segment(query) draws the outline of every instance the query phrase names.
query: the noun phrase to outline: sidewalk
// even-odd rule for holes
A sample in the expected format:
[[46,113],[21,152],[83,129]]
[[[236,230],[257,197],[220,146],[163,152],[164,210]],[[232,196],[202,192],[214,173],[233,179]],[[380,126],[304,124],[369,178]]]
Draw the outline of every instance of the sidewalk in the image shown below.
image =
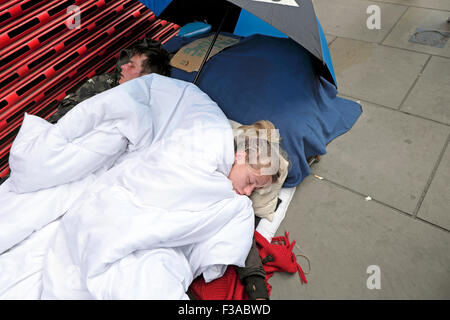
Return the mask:
[[[307,275],[308,283],[301,286],[298,275],[277,274],[268,281],[273,285],[271,299],[450,299],[450,38],[442,48],[409,42],[410,38],[418,28],[450,32],[450,0],[313,0],[317,14],[327,36],[341,96],[362,102],[363,114],[351,131],[330,143],[321,161],[312,167],[312,174],[298,186],[285,219],[278,230],[277,236],[290,231],[290,239],[298,241],[294,253],[306,255],[311,262],[311,272]],[[365,22],[371,14],[365,12],[370,5],[377,5],[381,10],[381,30],[369,30]],[[380,289],[368,289],[367,280],[374,273],[367,273],[368,267],[377,265],[381,272]],[[309,264],[299,255],[298,260],[306,272]],[[325,178],[319,181],[314,175]]]

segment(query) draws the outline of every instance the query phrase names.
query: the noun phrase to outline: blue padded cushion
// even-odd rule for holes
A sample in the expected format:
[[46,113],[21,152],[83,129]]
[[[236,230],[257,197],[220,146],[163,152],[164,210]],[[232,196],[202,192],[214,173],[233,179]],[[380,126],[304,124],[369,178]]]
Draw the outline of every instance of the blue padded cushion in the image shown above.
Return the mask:
[[[289,172],[283,187],[295,187],[311,173],[306,159],[313,156],[326,154],[326,144],[349,130],[360,116],[362,109],[358,103],[338,97],[336,87],[316,73],[312,62],[315,58],[305,49],[292,40],[260,35],[254,35],[242,39],[239,43],[222,51],[210,59],[205,65],[197,85],[213,99],[222,109],[228,118],[244,124],[250,124],[259,120],[270,120],[280,131],[282,146],[288,153],[290,164]],[[196,38],[185,39],[175,36],[164,45],[170,53]],[[189,73],[172,67],[172,77],[192,82],[196,73]]]

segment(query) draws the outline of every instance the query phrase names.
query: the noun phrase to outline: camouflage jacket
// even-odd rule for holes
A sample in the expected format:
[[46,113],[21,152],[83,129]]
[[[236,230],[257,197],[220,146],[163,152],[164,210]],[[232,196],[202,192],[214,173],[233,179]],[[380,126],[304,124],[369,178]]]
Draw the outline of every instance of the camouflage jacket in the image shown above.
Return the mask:
[[88,80],[79,87],[75,92],[70,94],[63,99],[57,107],[58,111],[47,120],[51,123],[55,123],[76,105],[81,102],[97,94],[105,91],[114,87],[118,85],[118,79],[117,73],[113,72],[114,73],[107,73],[95,76]]

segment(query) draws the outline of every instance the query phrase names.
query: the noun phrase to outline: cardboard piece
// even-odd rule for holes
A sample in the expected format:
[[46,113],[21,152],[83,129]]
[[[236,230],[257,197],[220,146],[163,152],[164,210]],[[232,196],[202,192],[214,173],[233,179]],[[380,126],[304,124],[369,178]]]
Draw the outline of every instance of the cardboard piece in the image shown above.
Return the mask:
[[[194,72],[199,70],[202,62],[205,56],[214,35],[199,39],[192,42],[179,49],[177,53],[172,57],[170,64],[174,67],[181,69],[188,72]],[[237,39],[219,34],[208,58],[208,60],[213,56],[221,51],[226,48],[235,44],[239,42],[239,39]]]

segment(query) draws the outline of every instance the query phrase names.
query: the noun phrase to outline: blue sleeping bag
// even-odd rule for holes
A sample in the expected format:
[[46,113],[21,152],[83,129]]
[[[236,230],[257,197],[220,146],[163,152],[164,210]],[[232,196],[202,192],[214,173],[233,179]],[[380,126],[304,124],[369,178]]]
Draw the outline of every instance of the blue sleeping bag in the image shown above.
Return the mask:
[[[315,72],[312,57],[309,52],[291,39],[273,37],[262,35],[254,35],[240,39],[239,43],[224,50],[211,58],[205,65],[197,85],[215,101],[216,101],[228,118],[244,124],[250,124],[259,120],[270,120],[280,132],[283,147],[288,154],[290,163],[289,172],[283,187],[296,186],[311,173],[307,160],[311,156],[326,154],[326,145],[331,141],[351,128],[362,113],[362,108],[358,103],[338,97],[336,87]],[[186,44],[199,38],[174,37],[163,46],[172,54]],[[196,72],[188,73],[177,68],[172,68],[172,77],[191,82],[195,79]]]

